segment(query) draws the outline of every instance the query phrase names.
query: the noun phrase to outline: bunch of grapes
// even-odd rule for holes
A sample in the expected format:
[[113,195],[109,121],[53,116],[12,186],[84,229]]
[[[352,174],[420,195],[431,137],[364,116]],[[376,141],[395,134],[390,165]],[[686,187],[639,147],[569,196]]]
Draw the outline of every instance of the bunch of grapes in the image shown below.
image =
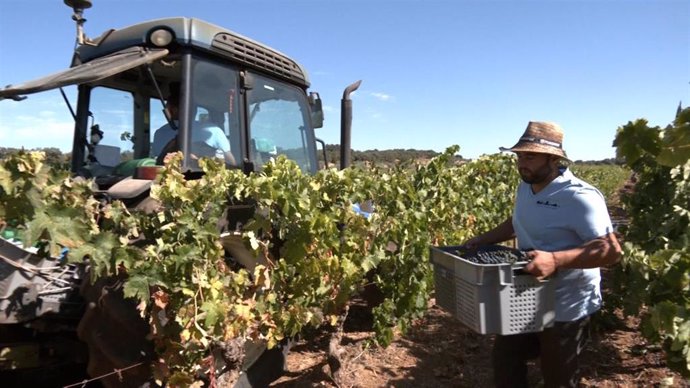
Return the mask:
[[478,248],[474,250],[458,250],[457,253],[460,257],[477,264],[503,264],[507,263],[512,264],[516,262],[520,262],[529,261],[526,252],[512,248],[498,245],[491,245]]

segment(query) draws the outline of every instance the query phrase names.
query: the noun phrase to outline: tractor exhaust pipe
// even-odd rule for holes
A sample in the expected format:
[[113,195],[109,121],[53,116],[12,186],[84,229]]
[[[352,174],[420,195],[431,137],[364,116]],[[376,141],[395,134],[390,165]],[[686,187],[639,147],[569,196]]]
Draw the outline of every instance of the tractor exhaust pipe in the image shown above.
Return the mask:
[[350,98],[350,94],[359,88],[362,81],[359,80],[345,88],[341,102],[341,136],[340,149],[341,153],[340,158],[340,170],[349,167],[351,162],[351,139],[352,117],[352,101]]

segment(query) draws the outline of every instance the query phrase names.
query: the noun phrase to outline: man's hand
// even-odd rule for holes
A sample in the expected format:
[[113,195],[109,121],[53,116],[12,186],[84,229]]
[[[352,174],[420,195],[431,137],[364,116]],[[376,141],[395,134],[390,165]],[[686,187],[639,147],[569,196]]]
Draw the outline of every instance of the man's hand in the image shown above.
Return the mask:
[[541,280],[549,276],[555,272],[557,268],[556,260],[553,252],[549,252],[537,250],[527,251],[527,257],[531,260],[524,269],[524,271],[529,273]]
[[471,250],[477,249],[481,246],[484,245],[480,237],[482,236],[478,236],[468,240],[462,244],[461,245]]

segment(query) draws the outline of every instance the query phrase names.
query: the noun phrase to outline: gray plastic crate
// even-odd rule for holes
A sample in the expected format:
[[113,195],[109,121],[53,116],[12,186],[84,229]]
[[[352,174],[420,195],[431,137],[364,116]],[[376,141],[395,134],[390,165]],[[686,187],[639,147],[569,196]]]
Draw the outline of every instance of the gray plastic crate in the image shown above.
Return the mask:
[[475,264],[455,254],[462,246],[430,247],[430,258],[434,268],[436,303],[474,331],[481,334],[499,334],[506,335],[540,331],[552,325],[555,319],[553,281],[539,281],[533,276],[520,271],[525,263],[505,264]]

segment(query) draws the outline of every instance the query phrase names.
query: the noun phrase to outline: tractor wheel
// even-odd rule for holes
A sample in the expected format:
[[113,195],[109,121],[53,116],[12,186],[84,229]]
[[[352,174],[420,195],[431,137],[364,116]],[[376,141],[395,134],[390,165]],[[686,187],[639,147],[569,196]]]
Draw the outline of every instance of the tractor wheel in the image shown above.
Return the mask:
[[134,300],[124,298],[121,285],[122,279],[115,278],[99,279],[94,285],[87,278],[82,286],[81,292],[87,304],[86,311],[77,328],[77,333],[81,341],[86,343],[89,351],[88,374],[93,378],[104,376],[100,380],[104,387],[148,387],[151,379],[150,364],[154,357],[153,344],[145,339],[149,329],[148,325],[138,314]]
[[[100,380],[104,388],[135,387],[151,387],[156,386],[153,382],[150,365],[155,358],[153,344],[145,338],[149,332],[149,326],[145,320],[141,318],[136,308],[136,302],[132,299],[125,299],[122,290],[123,278],[111,278],[97,280],[93,285],[87,278],[82,286],[81,292],[87,303],[86,311],[77,328],[79,339],[87,344],[89,355],[87,371],[91,379],[103,376]],[[255,348],[251,353],[260,354],[244,373],[236,374],[235,388],[248,388],[265,387],[283,375],[289,343],[285,342],[269,350]]]

